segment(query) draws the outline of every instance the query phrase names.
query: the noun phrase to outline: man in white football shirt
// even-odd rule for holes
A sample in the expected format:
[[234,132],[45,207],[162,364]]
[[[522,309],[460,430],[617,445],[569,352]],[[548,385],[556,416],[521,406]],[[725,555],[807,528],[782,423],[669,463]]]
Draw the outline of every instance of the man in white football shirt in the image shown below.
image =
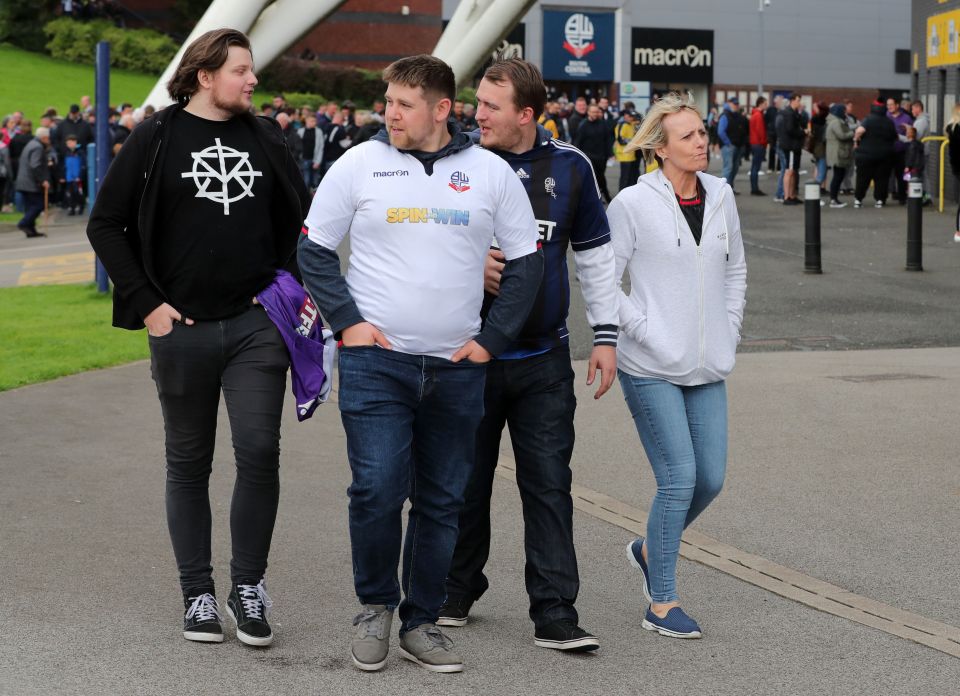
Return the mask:
[[[359,668],[370,672],[385,666],[393,609],[399,606],[401,654],[431,671],[461,671],[464,664],[435,622],[445,597],[445,580],[456,540],[458,515],[473,464],[475,431],[483,414],[485,363],[508,347],[523,325],[536,296],[542,272],[538,228],[524,188],[504,160],[476,146],[448,120],[455,93],[454,72],[439,59],[423,55],[398,60],[386,69],[386,129],[373,139],[345,152],[321,182],[306,220],[298,256],[305,283],[330,326],[341,337],[339,402],[352,472],[349,513],[355,589],[364,610],[356,617],[351,657]],[[506,259],[498,297],[481,328],[484,263],[494,236]],[[342,277],[336,249],[349,231],[352,244],[346,278]],[[411,504],[406,540],[402,542],[402,508],[408,497]],[[396,578],[403,543],[402,583]]]

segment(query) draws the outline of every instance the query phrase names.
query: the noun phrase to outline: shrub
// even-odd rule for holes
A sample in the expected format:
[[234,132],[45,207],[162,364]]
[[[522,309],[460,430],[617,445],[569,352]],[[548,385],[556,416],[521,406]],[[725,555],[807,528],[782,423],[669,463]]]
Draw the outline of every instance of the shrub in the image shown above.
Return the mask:
[[151,29],[125,29],[117,27],[107,20],[80,21],[70,18],[61,18],[45,24],[44,31],[50,38],[46,46],[52,57],[77,63],[92,64],[95,60],[96,44],[100,41],[110,41],[111,67],[158,74],[164,70],[179,48],[173,40]]
[[[347,99],[352,101],[360,108],[369,108],[374,100],[383,98],[385,87],[379,71],[332,65],[286,57],[280,57],[259,74],[262,85],[269,86],[269,90],[284,93],[318,93],[326,96],[327,100],[343,101]],[[288,97],[287,102],[295,106],[299,106]]]
[[317,93],[303,92],[282,92],[289,106],[299,111],[302,106],[308,106],[315,110],[323,106],[329,100]]
[[17,2],[13,0],[3,0],[0,4],[0,42],[8,42],[16,46],[32,52],[43,52],[46,40],[43,29],[44,23],[53,18],[60,3],[56,0],[32,0],[28,2]]
[[475,105],[476,105],[476,89],[471,87],[464,87],[459,90],[456,98],[461,101]]

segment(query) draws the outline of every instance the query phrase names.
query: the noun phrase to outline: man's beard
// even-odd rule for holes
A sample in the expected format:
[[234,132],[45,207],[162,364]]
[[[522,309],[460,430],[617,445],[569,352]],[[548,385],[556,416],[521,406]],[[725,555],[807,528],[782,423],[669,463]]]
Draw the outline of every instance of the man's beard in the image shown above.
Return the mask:
[[242,99],[238,99],[231,102],[223,101],[215,96],[212,99],[213,106],[219,109],[227,112],[233,115],[239,115],[248,112],[250,108],[244,103]]

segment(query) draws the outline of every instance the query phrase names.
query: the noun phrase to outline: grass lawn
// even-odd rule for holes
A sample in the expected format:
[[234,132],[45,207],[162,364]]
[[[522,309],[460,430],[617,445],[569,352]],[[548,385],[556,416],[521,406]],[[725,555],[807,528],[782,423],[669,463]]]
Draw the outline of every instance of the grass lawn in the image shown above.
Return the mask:
[[4,337],[0,344],[0,391],[91,369],[107,367],[149,357],[145,331],[135,332],[113,328],[111,324],[112,302],[110,296],[98,294],[93,284],[1,288],[0,293],[0,333]]
[[14,212],[10,212],[8,213],[0,213],[0,223],[8,223],[12,224],[18,222],[22,217],[22,213]]
[[[95,95],[95,78],[94,67],[56,60],[41,54],[28,52],[7,44],[0,44],[0,117],[19,109],[37,125],[41,115],[51,105],[62,115],[66,114],[71,103],[79,103],[80,96],[88,95],[93,99]],[[112,70],[110,80],[110,102],[115,105],[125,102],[140,105],[154,85],[159,76]]]

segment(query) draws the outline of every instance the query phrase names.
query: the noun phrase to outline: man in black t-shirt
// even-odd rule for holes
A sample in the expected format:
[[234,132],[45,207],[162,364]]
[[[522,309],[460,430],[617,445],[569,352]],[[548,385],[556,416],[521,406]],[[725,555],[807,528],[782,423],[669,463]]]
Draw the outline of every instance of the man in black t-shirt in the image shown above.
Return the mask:
[[183,636],[191,641],[222,642],[221,612],[215,596],[211,562],[211,518],[208,484],[214,450],[218,407],[222,392],[230,418],[237,470],[230,520],[232,541],[231,584],[226,610],[237,625],[237,637],[248,645],[265,646],[273,642],[264,579],[279,496],[279,431],[289,357],[280,333],[254,298],[272,282],[279,268],[297,273],[295,251],[308,196],[277,122],[249,114],[256,80],[248,38],[236,30],[220,29],[201,35],[187,49],[167,89],[177,102],[134,129],[108,170],[89,220],[88,236],[114,283],[114,326],[130,329],[147,328],[152,370],[162,407],[166,439],[166,512],[184,599]]

